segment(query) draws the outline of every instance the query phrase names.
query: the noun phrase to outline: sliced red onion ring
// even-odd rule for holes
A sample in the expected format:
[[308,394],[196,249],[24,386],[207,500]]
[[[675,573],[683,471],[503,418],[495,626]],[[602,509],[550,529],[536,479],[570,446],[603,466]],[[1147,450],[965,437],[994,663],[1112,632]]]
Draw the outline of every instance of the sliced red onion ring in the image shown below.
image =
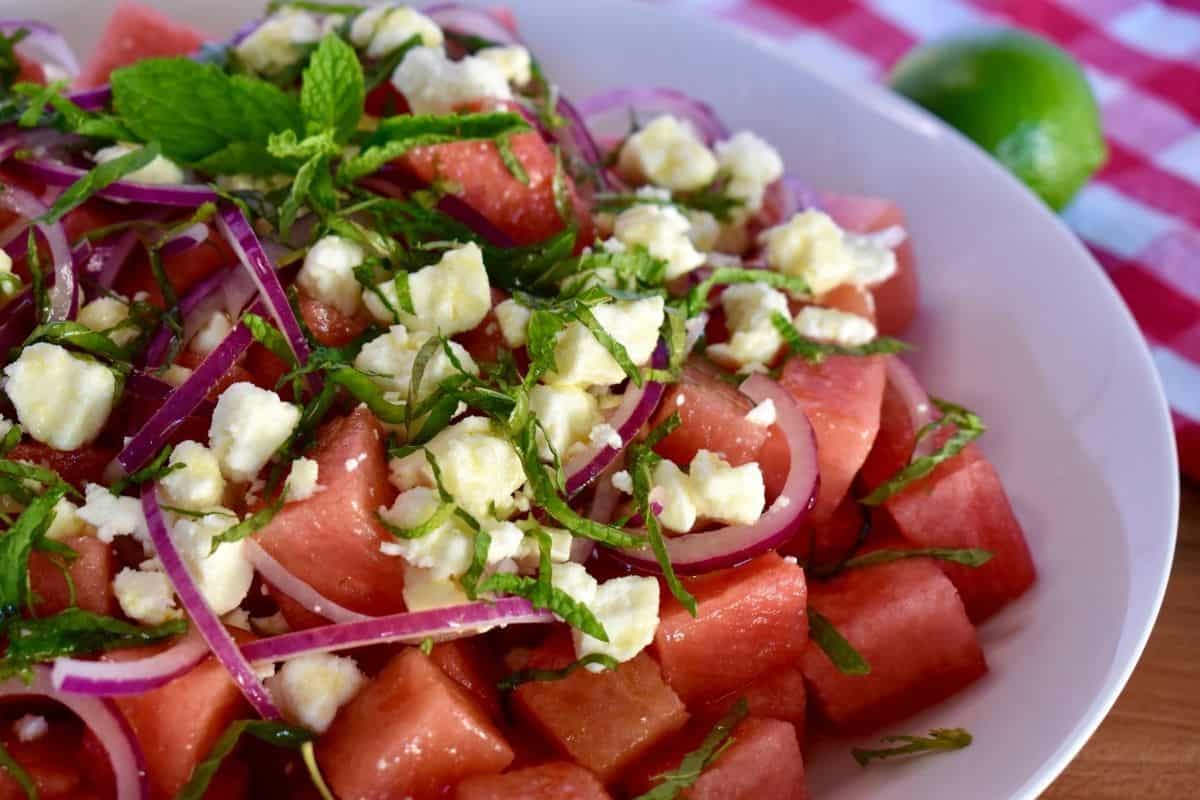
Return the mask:
[[150,537],[160,561],[192,623],[217,658],[230,674],[234,682],[259,715],[268,720],[280,719],[280,713],[273,703],[268,692],[219,618],[207,603],[192,577],[170,535],[158,501],[156,484],[150,482],[142,488],[141,502]]
[[[236,205],[225,203],[220,207],[217,219],[218,228],[228,242],[254,282],[273,318],[286,339],[299,364],[306,364],[310,354],[309,346],[274,267],[244,214]],[[308,375],[311,387],[317,376]]]
[[[621,440],[620,447],[603,444],[586,448],[570,459],[563,467],[566,478],[566,489],[568,496],[578,493],[608,467],[642,429],[657,409],[665,391],[665,385],[656,381],[646,381],[640,389],[630,383],[626,390],[621,403],[605,422],[615,429]],[[651,360],[651,367],[662,369],[667,367],[669,357],[665,343],[660,341]]]
[[[141,370],[134,370],[126,378],[125,387],[127,391],[147,399],[162,402],[172,396],[177,387],[160,378]],[[215,403],[205,396],[192,413],[192,417],[206,418],[210,417],[215,409]]]
[[68,693],[101,696],[137,695],[161,687],[191,670],[208,655],[210,649],[197,630],[193,628],[169,648],[155,655],[135,661],[91,661],[64,657],[56,659],[49,675],[55,689]]
[[254,664],[277,662],[304,654],[330,652],[386,643],[418,643],[428,638],[441,641],[475,635],[499,626],[553,622],[555,618],[549,611],[536,610],[525,598],[505,597],[492,601],[483,601],[422,611],[393,614],[356,622],[324,626],[281,635],[248,643],[240,650],[246,660]]
[[334,623],[346,623],[368,621],[376,618],[348,609],[328,599],[294,575],[268,553],[256,542],[251,539],[247,541],[246,551],[248,559],[267,583],[309,611]]
[[168,240],[160,249],[160,254],[164,257],[171,257],[187,251],[207,240],[210,234],[209,226],[201,221],[191,225]]
[[[917,432],[934,421],[940,416],[913,372],[897,355],[889,355],[886,360],[886,373],[888,383],[899,393],[909,413],[913,431]],[[925,436],[916,446],[912,455],[913,460],[929,455],[936,449],[936,436]]]
[[22,343],[36,325],[34,302],[31,289],[26,289],[0,307],[0,354],[5,354]]
[[0,20],[0,31],[9,36],[23,28],[29,31],[28,35],[17,44],[15,49],[22,55],[44,66],[48,63],[57,68],[68,77],[73,78],[79,74],[80,66],[71,47],[59,31],[46,23],[34,20]]
[[618,181],[605,165],[603,152],[591,134],[582,116],[573,104],[565,98],[559,96],[556,106],[556,111],[566,122],[566,127],[555,139],[561,144],[568,155],[572,155],[589,166],[596,178],[596,190],[607,191]]
[[112,96],[111,87],[106,85],[71,93],[67,97],[82,109],[92,111],[100,109],[107,105]]
[[[788,444],[790,459],[788,475],[780,495],[753,525],[738,525],[666,538],[665,542],[672,565],[683,574],[697,574],[736,565],[785,542],[793,536],[806,518],[815,500],[819,476],[815,439],[807,417],[790,394],[777,383],[763,375],[754,374],[741,385],[741,391],[757,403],[771,398],[776,407],[777,423]],[[660,568],[650,548],[646,547],[611,551],[620,560],[645,571],[658,572]]]
[[147,768],[140,744],[125,718],[112,701],[107,699],[67,693],[57,691],[51,678],[51,669],[41,665],[32,667],[32,680],[27,683],[18,676],[0,683],[0,698],[43,697],[61,704],[76,715],[97,738],[108,756],[115,780],[117,800],[148,800],[150,793]]
[[[48,246],[53,267],[54,281],[49,293],[50,308],[49,317],[51,321],[61,321],[73,318],[78,308],[78,293],[74,262],[65,231],[61,223],[49,223],[35,222],[37,227]],[[0,195],[0,205],[32,222],[47,211],[47,206],[23,188],[9,184]]]
[[483,8],[468,7],[457,3],[440,3],[423,9],[423,13],[444,29],[458,33],[478,37],[500,45],[519,44],[521,39],[490,11]]
[[138,241],[137,233],[132,230],[127,230],[96,243],[84,239],[74,248],[73,255],[77,270],[93,279],[97,286],[111,290]]
[[[245,277],[242,270],[231,267],[216,272],[196,284],[178,302],[179,315],[185,321],[183,338],[186,342],[199,326],[207,322],[208,316],[198,313],[202,306],[212,304],[227,312],[232,317],[237,318],[255,291],[252,281]],[[143,362],[149,368],[157,368],[163,364],[175,333],[165,324],[160,325],[145,351]]]
[[509,235],[502,231],[472,206],[454,194],[446,194],[439,199],[436,205],[438,210],[465,225],[490,244],[497,247],[510,248],[517,246]]
[[664,87],[628,87],[610,90],[587,98],[578,104],[579,115],[590,124],[594,118],[614,111],[628,112],[630,109],[670,114],[690,122],[707,144],[712,145],[715,141],[729,138],[729,131],[711,106],[678,90]]
[[[111,200],[141,203],[159,206],[169,206],[193,208],[218,199],[216,192],[207,186],[197,184],[157,185],[121,180],[115,182],[96,192],[96,196]],[[51,186],[69,186],[85,174],[85,170],[47,159],[33,159],[15,162],[19,170],[40,180]]]
[[161,406],[129,441],[118,455],[117,460],[127,473],[132,473],[147,463],[161,450],[170,434],[201,406],[210,390],[248,348],[252,342],[250,331],[240,322],[178,388],[174,390]]

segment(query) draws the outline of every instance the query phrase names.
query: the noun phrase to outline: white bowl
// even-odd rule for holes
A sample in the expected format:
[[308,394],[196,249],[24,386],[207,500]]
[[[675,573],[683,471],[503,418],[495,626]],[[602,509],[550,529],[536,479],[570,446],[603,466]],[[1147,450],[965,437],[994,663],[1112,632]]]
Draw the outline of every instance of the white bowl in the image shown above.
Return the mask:
[[[914,357],[919,374],[934,391],[978,410],[991,427],[981,445],[1001,473],[1040,570],[1040,581],[1026,597],[984,625],[980,633],[992,671],[976,685],[894,730],[919,733],[934,726],[964,726],[975,734],[975,745],[959,754],[859,769],[842,741],[820,745],[808,760],[814,798],[1034,797],[1063,769],[1108,712],[1142,651],[1158,610],[1169,571],[1177,521],[1178,475],[1168,409],[1146,347],[1130,315],[1102,271],[1074,236],[1032,195],[972,144],[928,115],[884,90],[794,60],[726,27],[628,2],[578,3],[549,0],[506,0],[517,12],[523,34],[551,75],[575,98],[613,86],[657,84],[681,88],[709,101],[734,128],[749,127],[780,147],[790,168],[819,188],[884,195],[897,201],[908,215],[922,286],[922,316],[907,337],[921,349]],[[113,1],[2,0],[3,16],[40,17],[60,25],[81,53],[87,51]],[[232,0],[160,0],[155,4],[213,34],[227,34],[261,6]]]

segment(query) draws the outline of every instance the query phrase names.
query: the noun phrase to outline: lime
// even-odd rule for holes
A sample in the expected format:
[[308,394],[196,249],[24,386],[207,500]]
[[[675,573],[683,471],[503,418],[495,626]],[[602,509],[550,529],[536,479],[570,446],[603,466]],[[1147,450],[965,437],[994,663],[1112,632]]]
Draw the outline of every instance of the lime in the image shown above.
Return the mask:
[[1070,55],[1046,39],[1019,31],[1003,29],[975,33],[934,42],[916,48],[897,64],[890,80],[893,88],[955,127],[993,155],[1055,210],[1061,209],[1105,160],[1107,151],[1101,131],[1097,105],[1081,69]]

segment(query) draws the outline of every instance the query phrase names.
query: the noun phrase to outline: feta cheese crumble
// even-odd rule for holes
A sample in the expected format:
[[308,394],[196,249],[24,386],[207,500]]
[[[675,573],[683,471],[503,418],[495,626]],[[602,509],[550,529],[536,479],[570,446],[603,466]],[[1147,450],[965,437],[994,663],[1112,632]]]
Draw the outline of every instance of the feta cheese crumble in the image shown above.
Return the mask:
[[382,324],[403,323],[408,329],[451,335],[472,329],[483,321],[491,307],[491,291],[481,251],[477,244],[470,243],[445,252],[438,262],[408,275],[409,294],[415,314],[410,314],[400,306],[395,283],[390,280],[379,284],[374,291],[363,292],[363,299],[368,311]]
[[846,347],[862,346],[875,339],[877,333],[875,325],[869,320],[858,315],[836,309],[813,306],[806,306],[794,319],[794,325],[801,336],[823,342],[829,342]]
[[306,727],[318,733],[324,733],[330,726],[339,709],[351,700],[366,685],[367,680],[352,658],[323,653],[303,655],[287,660],[277,674],[266,680],[266,685],[281,712],[288,720]]
[[[554,351],[556,367],[544,380],[549,384],[598,385],[607,386],[621,382],[625,377],[624,371],[608,351],[581,322],[570,322],[559,335]],[[624,346],[634,365],[646,364],[658,342],[660,328],[664,318],[664,300],[658,296],[632,301],[616,301],[595,306],[591,310],[598,323],[611,337]]]
[[354,316],[361,304],[362,289],[354,274],[354,269],[362,264],[366,255],[359,244],[343,237],[329,235],[320,239],[309,249],[297,277],[297,284],[309,295],[320,302],[332,307],[345,316]]
[[655,466],[651,499],[660,502],[663,510],[658,516],[664,527],[677,532],[688,532],[695,526],[697,519],[702,518],[733,525],[754,524],[762,514],[765,504],[765,489],[761,469],[756,462],[733,467],[716,453],[701,449],[689,464],[689,473],[685,473],[672,462],[665,460]]
[[149,532],[140,501],[136,497],[118,496],[114,495],[104,486],[97,484],[86,484],[85,489],[85,503],[76,513],[80,519],[96,528],[97,538],[106,543],[111,543],[116,536],[123,535],[133,536],[145,546],[150,546]]
[[66,498],[59,498],[54,507],[54,518],[44,534],[45,538],[60,542],[71,537],[82,534],[86,531],[85,523],[78,515],[78,506]]
[[[383,334],[365,344],[354,361],[354,366],[368,375],[375,384],[385,391],[397,393],[405,401],[410,391],[417,355],[433,334],[425,331],[410,331],[403,325],[393,325]],[[415,398],[419,402],[432,395],[443,381],[459,373],[443,349],[439,347],[426,363]],[[456,342],[451,341],[448,346],[463,368],[472,375],[478,375],[478,367],[468,352]]]
[[218,310],[212,312],[199,328],[189,343],[189,349],[202,356],[207,356],[219,347],[233,329],[234,325],[233,321],[227,313]]
[[765,427],[773,425],[777,419],[777,410],[773,399],[767,398],[756,405],[745,415],[745,419],[757,425]]
[[16,410],[19,421],[26,433],[38,441],[58,450],[74,450],[98,437],[116,401],[117,382],[113,372],[101,363],[75,355],[61,346],[40,341],[23,349],[19,357],[3,369],[6,377],[5,391]]
[[241,63],[255,73],[266,75],[278,73],[299,61],[304,52],[304,45],[315,43],[322,37],[321,27],[314,16],[298,9],[284,8],[269,17],[234,48],[234,53]]
[[568,385],[556,386],[537,384],[529,392],[530,410],[542,426],[538,433],[539,456],[546,461],[551,461],[555,452],[561,459],[565,459],[568,449],[573,445],[587,440],[590,432],[600,417],[597,398],[581,387]]
[[184,441],[174,448],[168,462],[168,466],[182,465],[162,477],[159,482],[159,490],[167,504],[194,511],[208,510],[223,505],[226,484],[216,455],[204,445],[194,441]]
[[[604,642],[576,629],[572,629],[577,657],[581,658],[596,653],[610,656],[620,662],[625,662],[635,657],[653,641],[659,621],[660,588],[657,578],[642,576],[627,576],[608,580],[599,585],[587,606],[604,628],[609,640]],[[589,664],[584,668],[594,672],[601,672],[605,667],[600,664]]]
[[209,432],[210,445],[218,460],[223,474],[230,480],[243,483],[252,480],[290,435],[299,421],[301,412],[297,406],[284,401],[274,392],[260,388],[249,382],[240,382],[232,385],[221,394],[214,410]]
[[689,219],[673,206],[641,204],[625,210],[616,217],[614,224],[614,237],[626,246],[642,245],[650,254],[667,262],[665,276],[668,281],[689,273],[704,263],[704,255],[698,252],[689,234],[691,227]]
[[844,232],[831,217],[821,211],[809,210],[794,215],[789,221],[762,232],[760,239],[765,246],[768,264],[774,269],[804,278],[814,294],[822,294],[846,283],[864,286],[878,284],[896,273],[897,263],[893,248],[903,241],[903,229],[895,228],[872,234],[857,234]]
[[319,464],[313,459],[302,457],[293,461],[286,481],[287,493],[287,502],[296,502],[308,499],[323,487],[318,486],[319,474]]
[[510,83],[517,86],[523,86],[529,83],[532,78],[532,60],[529,50],[517,44],[507,46],[494,46],[482,48],[475,53],[475,57],[489,62],[502,72]]
[[239,520],[227,509],[217,509],[212,513],[199,518],[180,517],[171,528],[170,536],[181,555],[188,570],[208,604],[217,615],[222,615],[238,607],[248,593],[254,577],[254,568],[246,556],[246,539],[223,543],[212,550],[213,539]]
[[527,332],[528,324],[532,315],[531,311],[513,299],[507,299],[494,306],[493,312],[499,325],[502,337],[509,348],[516,349],[524,346],[527,342]]
[[169,578],[162,571],[145,571],[126,567],[113,579],[113,591],[120,606],[125,615],[139,622],[150,625],[159,625],[181,616],[181,612],[176,608],[174,592]]
[[137,339],[139,335],[138,328],[126,325],[118,330],[112,330],[129,318],[129,305],[114,297],[104,296],[96,299],[80,308],[76,320],[95,332],[107,332],[110,339],[118,345],[125,346]]
[[410,7],[391,4],[384,4],[371,7],[356,16],[349,30],[349,38],[359,48],[366,47],[366,55],[374,60],[386,55],[402,45],[414,36],[420,36],[420,44],[430,48],[440,48],[444,41],[444,33],[432,19]]
[[[146,165],[123,176],[122,180],[151,185],[172,185],[185,183],[186,175],[179,165],[162,155],[158,155]],[[106,163],[141,149],[141,145],[126,143],[119,143],[96,150],[92,159],[98,164]]]
[[428,47],[416,47],[409,51],[393,73],[391,83],[406,99],[413,114],[444,114],[467,102],[481,98],[508,100],[512,97],[507,74],[492,61],[476,56],[468,56],[457,61],[450,60],[441,50]]
[[716,144],[714,149],[720,169],[729,178],[725,188],[728,194],[743,201],[743,211],[756,212],[761,208],[765,190],[772,183],[782,177],[784,166],[781,156],[774,147],[750,131],[740,131],[729,139]]
[[710,345],[705,352],[715,361],[731,368],[753,368],[771,362],[783,345],[783,338],[772,322],[773,314],[779,313],[787,317],[790,311],[786,295],[780,291],[760,283],[745,283],[727,287],[720,296],[730,336],[726,342]]
[[709,184],[718,172],[718,161],[688,123],[670,115],[661,115],[627,138],[618,156],[618,168],[622,175],[635,182],[648,182],[676,191],[688,191],[700,189]]

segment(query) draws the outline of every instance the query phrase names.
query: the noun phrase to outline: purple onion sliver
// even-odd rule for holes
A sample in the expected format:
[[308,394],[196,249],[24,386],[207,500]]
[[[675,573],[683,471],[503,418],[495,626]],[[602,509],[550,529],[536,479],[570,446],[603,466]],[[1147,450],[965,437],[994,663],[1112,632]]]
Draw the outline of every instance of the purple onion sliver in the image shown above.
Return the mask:
[[169,532],[156,496],[157,486],[152,481],[142,488],[141,501],[149,533],[159,559],[193,625],[204,639],[215,656],[230,674],[234,682],[260,716],[268,720],[279,720],[281,715],[273,703],[268,692],[217,615],[211,609],[193,579]]
[[51,681],[56,689],[69,693],[102,696],[136,695],[161,687],[191,670],[208,655],[209,649],[202,637],[193,628],[166,650],[139,660],[113,662],[60,657],[54,661],[50,674]]
[[678,90],[665,87],[629,87],[610,90],[588,98],[578,104],[579,115],[586,121],[593,117],[616,110],[641,109],[669,113],[691,122],[708,145],[712,145],[715,141],[729,138],[729,131],[711,106]]
[[176,256],[193,248],[207,240],[210,234],[210,230],[206,223],[197,222],[177,234],[163,245],[160,250],[160,255],[165,258]]
[[604,157],[601,149],[591,134],[584,120],[573,104],[565,98],[560,96],[556,105],[556,112],[567,121],[567,126],[564,134],[568,141],[564,143],[569,150],[573,150],[579,159],[593,168],[600,191],[609,191],[613,182],[611,173],[604,164]]
[[80,73],[80,66],[73,51],[60,32],[53,27],[39,20],[0,20],[0,31],[9,36],[23,27],[30,33],[16,45],[16,50],[26,57],[43,65],[47,59],[73,79]]
[[48,210],[47,206],[26,190],[17,186],[8,186],[0,194],[0,205],[36,225],[48,247],[53,268],[54,281],[49,292],[50,307],[49,320],[56,321],[73,319],[78,308],[78,293],[74,262],[62,222],[48,223],[35,221]]
[[[178,302],[178,310],[181,318],[186,319],[198,306],[218,289],[230,276],[230,269],[225,269],[208,276],[189,290]],[[159,327],[144,354],[144,364],[149,368],[156,368],[162,365],[174,337],[174,332],[163,322]]]
[[[207,202],[214,202],[219,199],[217,193],[207,186],[196,184],[162,185],[145,184],[126,181],[117,181],[97,192],[96,196],[106,199],[140,203],[159,206],[171,206],[189,208],[196,208]],[[85,174],[85,170],[45,159],[21,161],[18,170],[35,177],[50,185],[69,186]]]
[[423,9],[422,13],[429,17],[442,28],[458,33],[478,37],[500,45],[519,44],[521,40],[491,12],[485,9],[465,6],[457,3],[439,3]]
[[112,96],[111,88],[108,84],[98,87],[74,92],[68,95],[68,99],[84,110],[93,111],[101,109],[108,104]]
[[27,288],[4,304],[0,306],[0,357],[24,342],[36,324],[34,302],[31,290]]
[[458,196],[451,194],[445,194],[438,200],[436,207],[439,211],[465,225],[491,245],[503,248],[511,248],[517,245],[508,234],[501,230],[472,206]]

